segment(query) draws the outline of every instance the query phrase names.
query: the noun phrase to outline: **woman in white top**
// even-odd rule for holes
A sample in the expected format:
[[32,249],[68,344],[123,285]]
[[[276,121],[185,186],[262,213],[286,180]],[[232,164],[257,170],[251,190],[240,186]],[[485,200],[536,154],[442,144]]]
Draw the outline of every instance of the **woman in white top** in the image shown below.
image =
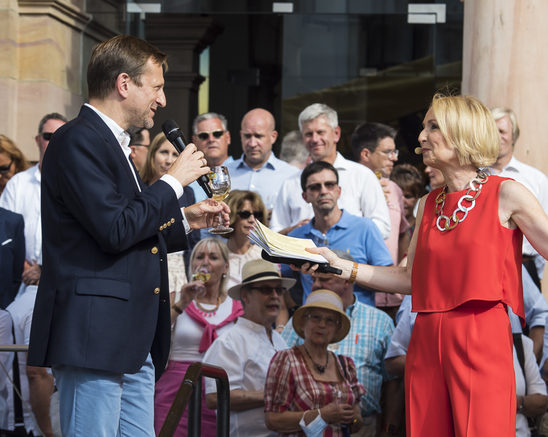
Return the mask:
[[[190,257],[190,269],[194,279],[183,286],[179,295],[174,297],[171,314],[173,326],[172,331],[172,343],[169,362],[165,371],[156,385],[155,396],[155,431],[159,433],[188,367],[194,362],[202,361],[204,354],[216,337],[233,326],[238,316],[244,314],[240,301],[232,300],[226,293],[226,275],[229,269],[228,252],[226,245],[220,240],[215,238],[207,238],[197,243]],[[202,436],[216,436],[215,412],[205,407],[205,399],[202,399],[202,419],[201,426]],[[179,436],[187,436],[187,413],[185,412],[174,435]]]
[[229,261],[230,265],[227,283],[227,288],[237,285],[241,283],[241,274],[243,266],[249,261],[261,258],[261,249],[257,246],[251,243],[249,239],[249,234],[256,220],[266,225],[266,208],[259,194],[251,191],[239,190],[232,190],[226,202],[231,211],[230,216],[230,226],[235,230],[229,234],[225,235],[228,238],[227,245],[229,252]]

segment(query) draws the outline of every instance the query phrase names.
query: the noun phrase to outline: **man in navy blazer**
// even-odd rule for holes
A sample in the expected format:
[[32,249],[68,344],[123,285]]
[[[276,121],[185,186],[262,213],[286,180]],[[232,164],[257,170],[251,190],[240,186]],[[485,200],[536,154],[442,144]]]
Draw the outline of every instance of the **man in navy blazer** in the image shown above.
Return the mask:
[[23,270],[25,255],[24,222],[22,215],[21,215],[0,207],[0,309],[5,309],[14,299],[20,286]]
[[151,128],[156,110],[167,103],[163,90],[166,55],[145,41],[126,35],[120,35],[95,46],[88,67],[89,104],[83,106],[77,118],[69,122],[54,134],[44,157],[42,185],[43,267],[33,316],[28,364],[52,367],[59,393],[62,433],[68,436],[154,436],[152,417],[153,411],[154,372],[161,374],[167,361],[170,343],[169,295],[166,252],[182,250],[187,245],[186,234],[190,230],[213,225],[220,211],[228,224],[228,206],[209,199],[183,209],[177,204],[185,186],[209,171],[202,153],[189,144],[166,174],[151,186],[144,186],[130,160],[129,135],[126,131],[131,127]]

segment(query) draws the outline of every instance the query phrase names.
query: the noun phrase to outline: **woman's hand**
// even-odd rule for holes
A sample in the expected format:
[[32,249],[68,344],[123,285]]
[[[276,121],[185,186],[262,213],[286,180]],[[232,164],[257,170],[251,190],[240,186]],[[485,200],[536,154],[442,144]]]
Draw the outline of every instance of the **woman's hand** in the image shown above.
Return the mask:
[[351,272],[353,262],[339,258],[336,254],[326,247],[316,247],[312,248],[305,248],[308,252],[321,255],[327,260],[330,266],[341,269],[343,274],[339,275],[324,273],[315,273],[318,268],[318,264],[309,262],[303,264],[300,268],[293,265],[290,266],[294,271],[298,271],[304,274],[308,274],[313,276],[328,277],[338,277],[344,279],[349,279]]
[[328,404],[320,409],[321,415],[324,421],[329,424],[348,424],[353,422],[354,418],[354,408],[350,405],[346,403],[336,402],[336,401]]
[[202,295],[206,291],[204,282],[199,280],[195,280],[186,284],[182,286],[181,291],[181,297],[179,301],[175,304],[179,309],[183,310],[198,296]]

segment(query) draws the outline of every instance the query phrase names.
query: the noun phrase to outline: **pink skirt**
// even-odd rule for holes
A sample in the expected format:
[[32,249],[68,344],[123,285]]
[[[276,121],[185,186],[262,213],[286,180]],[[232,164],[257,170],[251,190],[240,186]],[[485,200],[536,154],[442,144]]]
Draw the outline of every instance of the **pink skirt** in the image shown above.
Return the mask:
[[[156,434],[158,435],[183,380],[187,369],[194,362],[186,361],[174,361],[170,360],[165,371],[155,385],[154,416],[154,425]],[[205,395],[204,386],[202,383],[202,391],[201,434],[202,437],[216,437],[216,414],[214,410],[208,409],[205,403]],[[188,433],[188,404],[183,415],[173,436],[182,437],[186,437]]]

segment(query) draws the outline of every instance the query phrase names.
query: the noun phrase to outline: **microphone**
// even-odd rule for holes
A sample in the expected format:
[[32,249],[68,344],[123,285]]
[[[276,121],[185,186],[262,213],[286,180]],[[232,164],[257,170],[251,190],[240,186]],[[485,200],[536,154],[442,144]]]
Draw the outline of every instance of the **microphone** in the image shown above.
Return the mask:
[[414,153],[418,155],[422,154],[422,147],[417,147],[414,149]]
[[[183,134],[174,120],[166,120],[162,125],[162,129],[166,137],[173,145],[177,150],[180,154],[184,150],[186,146],[183,140]],[[209,185],[209,178],[205,175],[201,175],[197,180],[198,183],[208,197],[211,198],[213,194]]]

